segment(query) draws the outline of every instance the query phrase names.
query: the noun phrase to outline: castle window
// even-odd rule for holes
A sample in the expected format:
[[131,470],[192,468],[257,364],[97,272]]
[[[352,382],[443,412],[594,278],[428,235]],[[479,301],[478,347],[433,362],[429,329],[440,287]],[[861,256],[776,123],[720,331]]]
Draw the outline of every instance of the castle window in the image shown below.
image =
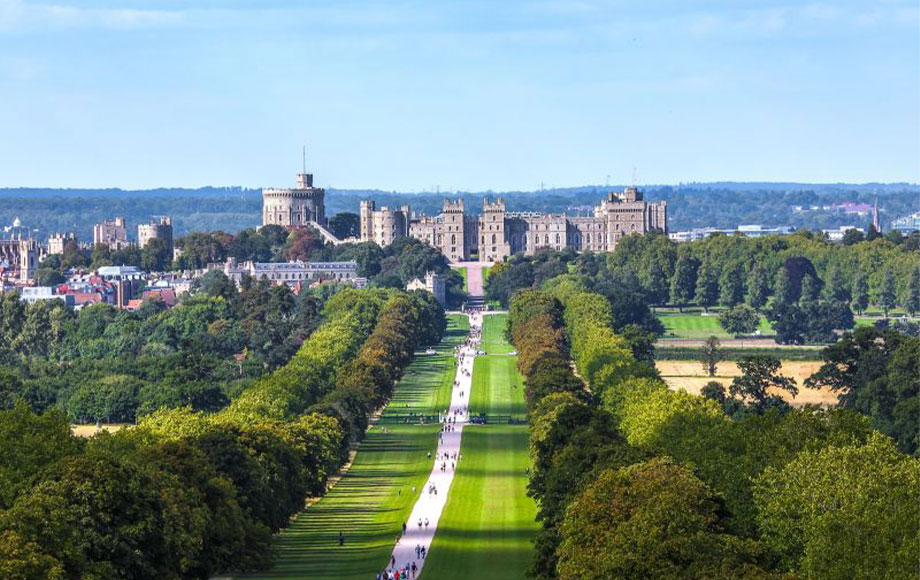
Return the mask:
[[494,234],[492,234],[492,244],[495,244],[496,242],[496,235]]
[[453,234],[451,236],[451,244],[454,245],[456,244],[456,236],[457,235]]
[[559,244],[560,242],[560,236],[557,232],[556,237],[556,244]]

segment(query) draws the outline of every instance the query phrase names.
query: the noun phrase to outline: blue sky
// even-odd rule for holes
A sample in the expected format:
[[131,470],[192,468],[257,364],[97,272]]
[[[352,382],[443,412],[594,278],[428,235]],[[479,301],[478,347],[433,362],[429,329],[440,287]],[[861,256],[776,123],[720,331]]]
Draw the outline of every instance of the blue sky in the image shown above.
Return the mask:
[[750,0],[517,1],[197,0],[0,0],[0,186],[127,187],[234,185],[255,186],[292,184],[304,142],[317,184],[341,188],[501,190],[591,184],[636,182],[657,184],[715,180],[843,182],[920,181],[920,15],[916,0],[781,2]]

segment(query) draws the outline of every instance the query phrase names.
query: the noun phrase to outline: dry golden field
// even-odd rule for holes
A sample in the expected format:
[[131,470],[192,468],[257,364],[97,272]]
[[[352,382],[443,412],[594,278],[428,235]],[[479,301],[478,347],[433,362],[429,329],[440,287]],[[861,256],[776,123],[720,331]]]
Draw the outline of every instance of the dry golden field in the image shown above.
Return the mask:
[[87,425],[72,425],[71,428],[74,435],[78,437],[91,437],[100,432],[103,431],[114,433],[125,427],[127,425],[117,424],[109,424],[97,426],[93,424]]
[[[735,362],[719,362],[716,376],[711,378],[705,375],[701,363],[694,361],[679,361],[665,360],[656,362],[656,366],[669,387],[673,389],[683,389],[696,395],[709,381],[718,381],[728,388],[732,378],[741,374]],[[825,389],[817,390],[804,388],[804,380],[819,369],[822,361],[783,361],[780,373],[794,378],[799,388],[799,394],[793,399],[784,390],[776,393],[795,406],[810,404],[829,406],[837,404],[837,395]]]

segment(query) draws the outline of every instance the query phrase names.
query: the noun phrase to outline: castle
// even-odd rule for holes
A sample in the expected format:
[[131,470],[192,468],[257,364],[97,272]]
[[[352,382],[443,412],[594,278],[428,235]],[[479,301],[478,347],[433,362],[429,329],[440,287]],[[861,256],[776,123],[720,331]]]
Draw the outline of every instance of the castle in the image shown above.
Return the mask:
[[321,226],[325,224],[324,189],[313,187],[313,175],[305,172],[297,174],[297,188],[266,188],[262,189],[263,209],[262,225],[277,225],[287,227]]
[[[445,199],[440,215],[430,216],[413,213],[407,204],[398,208],[377,207],[371,199],[360,203],[360,242],[374,242],[383,248],[401,237],[411,237],[423,241],[439,250],[452,262],[475,260],[483,262],[498,262],[515,253],[531,254],[542,248],[600,252],[612,251],[624,235],[654,231],[667,232],[667,202],[651,203],[644,201],[642,192],[635,187],[628,187],[621,192],[612,192],[595,208],[592,216],[575,216],[507,211],[501,197],[492,202],[484,198],[482,215],[466,214],[462,199]],[[262,189],[263,209],[262,224],[289,227],[313,227],[332,243],[343,243],[325,229],[324,188],[313,187],[313,174],[297,173],[297,188],[266,188]]]
[[611,193],[595,208],[593,216],[569,216],[565,214],[544,214],[507,211],[501,197],[494,202],[484,199],[482,215],[466,215],[462,199],[444,201],[442,212],[439,216],[415,215],[406,205],[393,209],[386,207],[377,208],[372,200],[361,201],[360,211],[361,241],[373,242],[386,247],[398,238],[407,236],[421,240],[438,249],[453,263],[474,259],[483,262],[498,262],[515,253],[532,254],[543,247],[558,250],[570,248],[577,252],[588,251],[598,252],[613,251],[621,238],[629,234],[656,231],[667,232],[667,202],[651,203],[644,201],[642,192],[633,186],[619,193]]

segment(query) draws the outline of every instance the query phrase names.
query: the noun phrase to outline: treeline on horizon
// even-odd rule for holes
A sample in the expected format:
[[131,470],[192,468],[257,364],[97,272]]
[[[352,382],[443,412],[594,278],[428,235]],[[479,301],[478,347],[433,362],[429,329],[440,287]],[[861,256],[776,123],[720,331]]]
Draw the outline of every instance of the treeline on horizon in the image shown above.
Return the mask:
[[[128,191],[117,189],[0,189],[0,224],[8,225],[17,217],[28,227],[38,230],[40,240],[57,231],[75,231],[82,241],[91,241],[93,223],[116,216],[126,217],[129,225],[129,238],[136,238],[136,226],[156,215],[172,216],[176,235],[217,230],[234,231],[259,225],[261,217],[260,189],[231,188],[171,189]],[[706,226],[733,227],[740,224],[785,225],[815,229],[848,226],[867,227],[870,218],[821,210],[794,213],[792,206],[832,205],[849,201],[873,205],[878,198],[883,229],[893,219],[917,210],[916,201],[920,186],[909,184],[822,185],[751,183],[714,183],[642,187],[648,201],[669,201],[669,227],[674,231]],[[343,212],[358,213],[360,200],[370,198],[382,205],[397,206],[407,204],[414,210],[433,216],[440,212],[444,197],[460,195],[471,213],[479,213],[484,197],[503,196],[509,211],[530,211],[550,213],[584,213],[589,211],[610,191],[621,190],[621,186],[585,186],[530,192],[397,193],[378,190],[348,190],[326,189],[327,216]]]

